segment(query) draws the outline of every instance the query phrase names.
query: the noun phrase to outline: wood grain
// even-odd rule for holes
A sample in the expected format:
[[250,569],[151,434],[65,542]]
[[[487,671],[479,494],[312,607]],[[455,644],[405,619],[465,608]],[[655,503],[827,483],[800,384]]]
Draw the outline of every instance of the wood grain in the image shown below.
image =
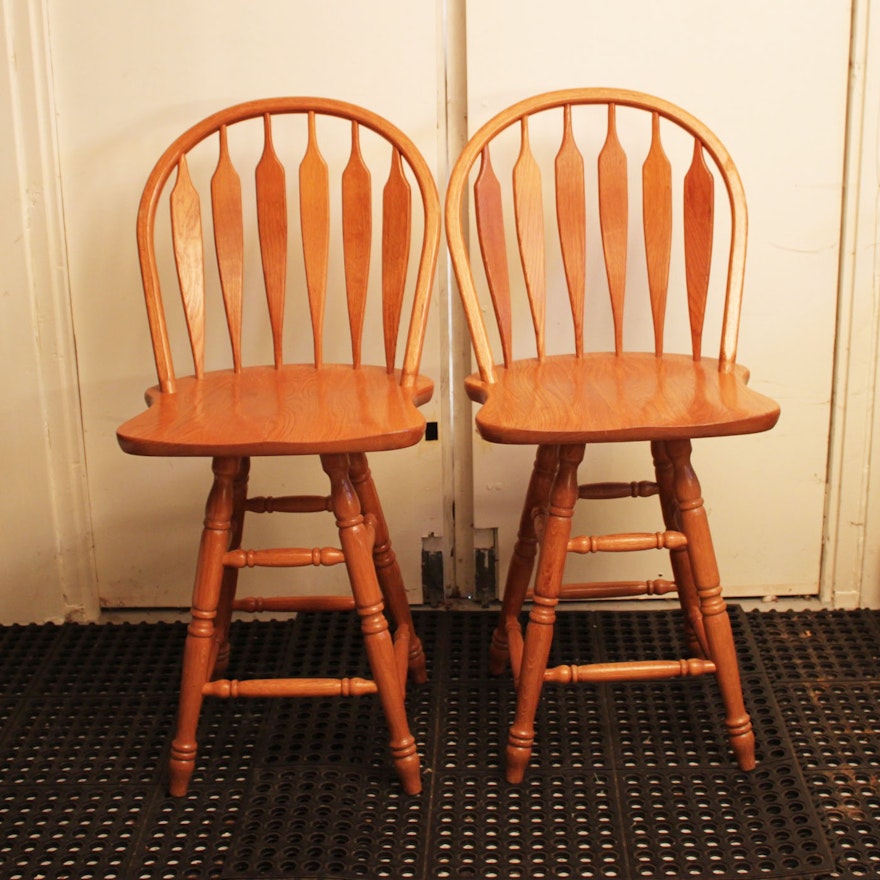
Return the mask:
[[286,290],[288,225],[285,170],[274,150],[270,115],[264,117],[264,150],[256,171],[256,186],[257,210],[261,257],[272,333],[274,361],[276,367],[280,367],[283,362],[283,328]]
[[643,165],[643,222],[648,282],[654,330],[655,352],[659,357],[663,353],[664,331],[672,239],[672,190],[671,165],[663,149],[660,137],[660,115],[655,112],[652,116],[652,139],[649,153]]
[[315,113],[308,113],[308,143],[306,152],[299,169],[301,229],[305,271],[313,338],[314,363],[320,368],[323,358],[323,328],[329,261],[330,219],[329,194],[329,175],[327,165],[318,147],[316,131]]
[[543,360],[545,353],[546,274],[545,267],[543,202],[540,170],[530,147],[528,127],[528,117],[524,116],[521,121],[521,149],[513,171],[513,188],[517,236],[521,261],[533,323],[538,358]]
[[704,160],[702,147],[699,141],[695,141],[692,164],[685,177],[684,190],[684,235],[687,289],[693,356],[699,358],[702,352],[702,338],[709,283],[714,227],[714,180]]
[[474,184],[474,203],[478,235],[486,277],[499,331],[504,365],[508,365],[513,361],[512,342],[512,322],[510,285],[500,184],[492,166],[489,148],[482,150],[480,170]]
[[400,154],[396,149],[392,151],[392,160],[388,178],[383,191],[383,226],[382,239],[383,273],[382,282],[383,296],[382,301],[384,335],[387,370],[391,371],[395,362],[397,342],[405,288],[411,235],[411,188],[404,173]]
[[233,357],[233,369],[240,373],[242,363],[241,346],[243,299],[244,238],[240,178],[232,163],[228,148],[227,126],[222,126],[219,133],[220,145],[218,163],[211,182],[212,207],[215,249]]
[[204,262],[200,202],[198,194],[192,182],[185,157],[180,158],[177,180],[170,198],[172,235],[175,260],[196,375],[201,375],[204,371],[205,331],[205,295]]
[[575,352],[579,357],[583,352],[583,331],[586,278],[586,213],[584,167],[583,158],[574,140],[571,117],[571,107],[567,105],[564,109],[564,123],[563,140],[555,162],[557,219],[561,250],[571,306],[575,344]]
[[628,202],[627,159],[617,135],[615,105],[611,102],[608,106],[608,126],[606,140],[598,159],[599,213],[603,251],[614,325],[614,336],[615,352],[623,352],[623,313],[626,288],[627,248],[628,236]]
[[372,241],[371,178],[361,152],[358,122],[351,122],[351,153],[342,177],[342,213],[345,278],[352,348],[353,365],[357,367],[361,364],[363,329],[365,313]]

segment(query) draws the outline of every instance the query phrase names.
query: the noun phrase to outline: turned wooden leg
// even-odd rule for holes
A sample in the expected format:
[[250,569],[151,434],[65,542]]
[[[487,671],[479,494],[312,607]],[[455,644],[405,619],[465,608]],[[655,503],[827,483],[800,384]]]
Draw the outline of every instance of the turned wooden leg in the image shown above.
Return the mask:
[[[500,616],[492,638],[489,656],[489,672],[494,675],[499,675],[504,671],[511,655],[510,638],[521,639],[519,616],[531,578],[537,551],[537,539],[534,523],[535,509],[546,510],[551,486],[557,470],[559,450],[558,446],[539,446],[523,506],[517,537],[506,578]],[[520,660],[518,655],[513,662],[514,677],[518,679]]]
[[560,446],[559,451],[559,467],[551,488],[547,515],[539,554],[533,601],[525,636],[518,688],[515,720],[510,730],[506,756],[506,775],[509,782],[522,782],[534,741],[534,720],[541,692],[552,640],[556,608],[565,565],[573,512],[578,496],[577,468],[584,456],[584,444]]
[[[239,569],[235,567],[224,567],[214,631],[214,647],[210,666],[212,679],[223,678],[227,672],[229,661],[229,631],[237,586]],[[242,541],[250,464],[250,458],[242,458],[233,483],[233,510],[229,546],[230,550],[240,548]]]
[[363,513],[373,518],[375,530],[375,542],[372,553],[379,585],[390,615],[397,629],[408,630],[409,646],[408,669],[415,683],[424,683],[427,679],[426,662],[421,641],[416,634],[401,572],[396,556],[392,548],[388,527],[365,454],[357,453],[349,455],[351,480],[359,499]]
[[699,483],[691,464],[691,443],[687,439],[667,442],[667,450],[674,469],[675,490],[682,530],[687,538],[687,551],[703,617],[709,657],[716,665],[716,674],[726,713],[725,720],[734,754],[741,769],[749,770],[755,767],[755,739],[750,718],[745,708],[734,642],[729,618],[723,598],[718,569]]
[[203,686],[208,680],[214,647],[214,624],[224,571],[223,557],[229,546],[233,506],[233,482],[239,470],[239,460],[234,458],[218,458],[213,461],[214,482],[208,498],[196,572],[191,613],[192,617],[185,644],[176,734],[171,746],[169,791],[174,796],[185,796],[194,769],[197,746],[196,734],[203,698]]
[[[670,550],[670,560],[677,591],[678,598],[685,616],[685,629],[691,656],[704,659],[708,657],[708,650],[698,594],[694,582],[686,547]],[[675,494],[675,478],[672,464],[663,441],[652,441],[651,448],[663,519],[666,529],[674,531],[681,531],[680,516]]]
[[399,682],[393,644],[387,621],[383,613],[383,602],[372,554],[372,538],[364,520],[360,501],[351,481],[349,456],[345,454],[326,454],[321,456],[322,465],[330,480],[332,505],[365,643],[366,651],[390,732],[390,747],[395,765],[406,793],[415,794],[421,790],[420,767],[415,741],[410,731],[405,711],[403,694]]

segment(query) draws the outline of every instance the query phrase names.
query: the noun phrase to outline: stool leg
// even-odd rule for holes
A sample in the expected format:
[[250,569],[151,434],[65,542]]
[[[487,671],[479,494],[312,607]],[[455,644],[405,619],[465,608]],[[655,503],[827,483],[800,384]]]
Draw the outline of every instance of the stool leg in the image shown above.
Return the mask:
[[373,517],[375,524],[375,542],[372,553],[379,585],[389,612],[396,628],[406,628],[409,633],[409,652],[408,667],[414,682],[421,684],[427,680],[426,662],[421,641],[416,634],[401,572],[396,556],[392,548],[388,527],[365,454],[356,453],[350,455],[350,475],[364,514]]
[[390,747],[393,759],[404,788],[409,795],[421,791],[420,764],[414,739],[409,729],[388,623],[383,613],[382,596],[373,561],[370,535],[362,514],[360,500],[351,483],[349,455],[344,454],[326,454],[321,456],[322,465],[330,480],[332,504],[363,635],[366,651],[390,732]]
[[[505,583],[500,616],[492,638],[489,656],[489,672],[494,675],[500,675],[506,667],[510,656],[509,632],[520,632],[519,616],[531,578],[537,551],[537,540],[534,523],[534,514],[536,509],[546,510],[551,485],[557,470],[559,450],[557,446],[539,446],[523,506],[518,532]],[[519,674],[519,668],[513,668],[515,679]]]
[[755,765],[755,740],[750,717],[745,708],[734,642],[729,618],[723,598],[717,564],[699,483],[691,464],[691,442],[686,440],[667,441],[667,450],[673,465],[675,477],[675,489],[682,530],[687,538],[687,551],[704,621],[709,657],[716,665],[716,674],[726,713],[726,723],[731,745],[741,770],[752,770]]
[[[239,570],[236,566],[224,569],[214,631],[214,654],[209,668],[212,668],[211,679],[223,678],[227,672],[229,661],[229,631],[237,586]],[[230,550],[240,548],[242,540],[250,463],[250,459],[245,457],[240,460],[239,468],[233,483],[233,510],[229,546]]]
[[203,698],[202,688],[208,679],[214,646],[214,624],[224,571],[223,556],[228,549],[233,511],[233,482],[239,470],[239,460],[234,458],[218,458],[213,461],[214,482],[208,498],[196,572],[191,612],[192,616],[185,644],[176,734],[171,746],[169,791],[174,796],[185,796],[194,769],[197,747],[196,734]]
[[[698,593],[694,583],[686,547],[670,551],[670,560],[677,589],[677,595],[685,616],[685,628],[691,656],[705,659],[708,655],[708,649]],[[675,479],[672,464],[663,441],[652,441],[651,448],[662,513],[665,526],[668,530],[681,531],[680,515],[675,494]]]
[[552,640],[556,608],[565,565],[573,512],[578,496],[577,468],[584,456],[584,444],[560,446],[559,451],[559,467],[550,492],[549,507],[540,548],[532,608],[524,640],[523,655],[517,691],[516,716],[510,729],[506,757],[506,775],[509,782],[521,782],[532,751],[534,739],[534,720],[541,692]]

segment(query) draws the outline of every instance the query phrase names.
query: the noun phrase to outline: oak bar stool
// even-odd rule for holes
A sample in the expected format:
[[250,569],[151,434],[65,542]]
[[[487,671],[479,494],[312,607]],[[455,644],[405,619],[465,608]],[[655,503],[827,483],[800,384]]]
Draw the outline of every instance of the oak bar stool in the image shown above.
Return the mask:
[[[748,371],[735,363],[746,244],[746,206],[740,178],[723,145],[698,119],[662,100],[635,92],[607,89],[573,89],[530,97],[497,114],[470,139],[451,173],[446,202],[447,239],[480,371],[466,379],[467,394],[480,405],[475,421],[483,439],[495,443],[538,446],[490,655],[491,671],[499,674],[510,660],[517,688],[517,706],[506,752],[508,781],[521,781],[532,751],[536,710],[543,684],[668,678],[715,673],[722,696],[731,746],[742,770],[755,765],[754,733],[743,700],[735,650],[699,484],[691,463],[691,439],[766,431],[778,421],[778,405],[747,387]],[[677,590],[688,630],[691,658],[547,667],[558,601],[670,593]],[[566,555],[668,548],[674,580],[562,584]],[[571,537],[573,510],[577,500],[659,495],[664,528],[657,532]],[[579,485],[577,475],[587,444],[646,440],[651,448],[655,481]],[[728,242],[719,359],[702,356],[702,339],[709,298],[713,240],[725,231]],[[476,273],[465,242],[464,200],[471,180],[482,268]],[[685,331],[666,319],[668,287],[682,315],[689,314]],[[641,173],[629,174],[624,144],[635,140],[641,164]],[[545,188],[555,207],[558,237],[545,230]],[[581,144],[597,158],[595,179],[586,175]],[[526,598],[533,600],[524,636],[517,617]],[[715,223],[716,174],[727,197]],[[594,351],[587,343],[607,328],[606,350]],[[669,354],[664,339],[680,340],[689,354]],[[507,174],[493,170],[500,156],[510,169],[511,188],[501,186]],[[492,310],[497,322],[490,335],[482,316]],[[629,206],[641,202],[641,217],[630,223]],[[556,333],[560,313],[571,329]],[[537,557],[534,593],[526,596]],[[644,253],[644,265],[635,266],[637,251]],[[680,171],[684,180],[673,187],[673,175]],[[518,249],[518,260],[508,258],[508,249]],[[631,200],[630,186],[642,191]]]
[[[421,788],[419,759],[403,706],[407,671],[418,683],[426,679],[425,661],[365,453],[413,446],[422,438],[425,422],[417,407],[431,398],[433,383],[418,372],[439,244],[440,205],[430,169],[412,142],[394,125],[364,109],[332,99],[292,97],[253,101],[222,110],[190,128],[165,151],[147,181],[137,218],[137,238],[149,323],[159,382],[146,393],[148,409],[118,428],[119,443],[126,452],[139,455],[211,457],[214,483],[208,497],[183,662],[177,730],[170,753],[170,792],[185,795],[196,761],[196,730],[204,697],[352,696],[377,692],[389,726],[391,754],[406,792],[417,793]],[[357,609],[373,678],[230,681],[226,677],[230,620],[233,610],[306,611]],[[237,574],[242,567],[333,565],[346,565],[353,597],[236,598]],[[241,545],[245,513],[332,511],[342,547],[246,549]],[[330,483],[330,496],[247,497],[248,474],[252,457],[317,455]],[[348,363],[327,363],[324,356],[324,310],[351,338],[340,350]],[[385,363],[368,366],[364,329],[369,305],[376,314]],[[170,208],[170,255],[164,264],[157,253],[157,214]],[[187,346],[175,346],[169,326],[188,338],[193,374],[178,378],[173,361]],[[293,328],[293,341],[285,336],[284,309],[295,304],[288,288],[302,300],[308,318]],[[173,287],[174,270],[184,318],[167,315],[162,281]],[[340,166],[341,217],[331,205],[331,173],[323,150]],[[374,193],[365,156],[377,156],[386,179],[381,194]],[[309,362],[293,364],[285,354],[302,340]],[[297,185],[287,179],[283,157],[299,160]],[[236,165],[253,175],[253,190],[244,192]],[[379,272],[370,273],[371,251],[379,252]],[[382,220],[375,247],[372,232],[374,214]],[[288,210],[288,190],[297,195],[298,211]],[[205,258],[207,239],[213,238],[214,257]],[[387,607],[395,625],[393,638],[383,610]],[[287,271],[299,254],[299,276]],[[331,229],[342,242],[331,251]],[[292,245],[294,228],[302,245]]]

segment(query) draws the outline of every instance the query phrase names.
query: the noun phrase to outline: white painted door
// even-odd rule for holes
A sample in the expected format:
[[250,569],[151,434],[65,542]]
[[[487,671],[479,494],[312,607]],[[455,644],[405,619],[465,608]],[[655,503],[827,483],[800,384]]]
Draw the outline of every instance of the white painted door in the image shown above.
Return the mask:
[[[245,5],[228,0],[128,4],[104,0],[47,0],[64,214],[98,585],[105,606],[187,605],[209,471],[205,463],[136,459],[119,452],[114,428],[139,408],[142,390],[154,381],[134,245],[134,215],[143,181],[159,153],[183,128],[217,108],[255,96],[288,93],[332,95],[369,106],[406,129],[435,168],[442,191],[446,152],[444,76],[446,72],[444,11],[465,8],[467,96],[448,108],[453,117],[467,114],[470,131],[502,107],[530,93],[575,85],[613,85],[658,93],[695,113],[722,137],[740,167],[750,204],[750,243],[740,356],[752,370],[754,386],[780,400],[784,414],[770,435],[698,444],[695,454],[730,595],[815,594],[821,554],[835,320],[848,61],[850,5],[832,0],[708,4],[694,0],[643,2],[463,0],[418,4],[388,0],[366,4],[277,0]],[[448,549],[451,527],[443,508],[444,480],[470,496],[467,478],[451,479],[448,463],[467,461],[464,447],[451,451],[448,419],[437,443],[371,459],[413,600],[419,599],[421,537],[442,533]],[[500,560],[507,559],[533,451],[492,448],[474,438],[473,498],[477,528],[499,528]],[[255,492],[322,491],[324,477],[315,466],[288,463],[254,473]],[[441,328],[449,326],[436,301],[423,369],[439,380],[460,338],[441,349]],[[620,448],[601,452],[594,469],[626,480],[645,478],[647,461]],[[325,544],[325,530],[309,525],[302,543]],[[424,412],[431,421],[441,417],[440,381],[437,396]]]
[[[433,167],[438,160],[438,57],[442,57],[436,4],[389,0],[367,3],[272,0],[251,5],[228,0],[158,0],[148,3],[120,3],[115,0],[49,0],[49,18],[69,266],[99,592],[104,606],[188,606],[210,468],[207,462],[134,458],[119,451],[114,434],[117,425],[140,410],[143,390],[155,382],[135,249],[134,226],[140,191],[155,160],[177,134],[211,112],[242,100],[285,94],[330,96],[361,104],[392,120],[411,136]],[[441,530],[440,443],[423,443],[414,449],[370,458],[412,599],[421,598],[421,536]],[[316,460],[254,461],[252,484],[253,494],[327,493],[326,479]],[[285,581],[306,578],[338,591],[346,579],[343,567],[321,570],[260,572],[259,594],[277,594]],[[335,543],[331,517],[299,517],[297,543],[311,547]],[[290,544],[290,518],[273,517],[248,530],[244,543]],[[438,377],[440,360],[436,304],[422,370]],[[439,396],[423,410],[428,420],[438,420]]]
[[[467,105],[469,130],[474,131],[497,111],[523,97],[556,88],[607,85],[655,93],[699,116],[726,143],[743,178],[749,205],[750,235],[739,359],[752,370],[752,386],[782,403],[781,421],[770,434],[695,443],[695,462],[702,484],[728,596],[815,595],[819,585],[833,371],[848,66],[850,7],[839,0],[719,3],[684,0],[666,2],[555,0],[537,6],[525,0],[485,0],[467,4]],[[474,437],[474,515],[477,528],[498,528],[502,583],[534,450],[492,446]],[[627,445],[594,449],[582,473],[583,479],[651,479],[650,460],[644,448]],[[657,529],[652,501],[605,502],[577,515],[582,530],[611,532],[633,528]],[[628,572],[632,578],[668,576],[665,553],[650,560],[616,559],[588,559],[595,580]]]

